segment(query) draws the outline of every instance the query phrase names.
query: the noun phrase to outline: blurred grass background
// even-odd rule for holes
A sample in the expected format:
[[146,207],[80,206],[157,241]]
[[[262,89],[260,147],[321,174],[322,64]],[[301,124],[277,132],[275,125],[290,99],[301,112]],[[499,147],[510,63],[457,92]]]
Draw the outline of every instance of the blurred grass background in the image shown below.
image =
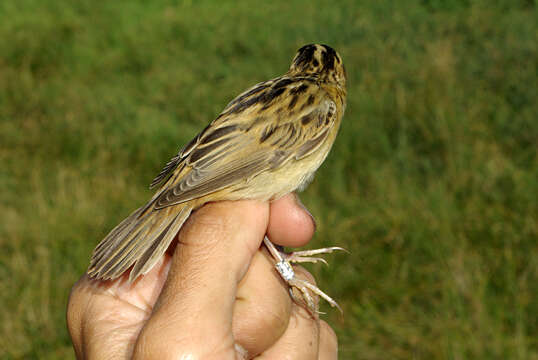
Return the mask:
[[330,44],[343,55],[349,78],[347,114],[333,151],[302,198],[318,220],[318,232],[311,246],[341,245],[353,253],[330,256],[331,267],[311,267],[322,289],[327,290],[344,307],[344,319],[325,305],[326,317],[339,335],[341,359],[538,359],[538,196],[537,17],[536,1],[470,0],[375,1],[281,1],[263,2],[177,1],[3,0],[0,4],[0,248],[0,358],[68,358],[73,356],[64,318],[69,289],[85,270],[93,247],[116,224],[150,197],[149,182],[176,151],[218,114],[228,101],[248,86],[284,73],[297,48],[312,41]]

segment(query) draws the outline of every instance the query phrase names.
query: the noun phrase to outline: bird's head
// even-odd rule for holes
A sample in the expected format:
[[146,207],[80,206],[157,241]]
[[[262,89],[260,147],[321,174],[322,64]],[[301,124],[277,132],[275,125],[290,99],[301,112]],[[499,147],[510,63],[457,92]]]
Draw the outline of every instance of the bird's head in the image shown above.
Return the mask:
[[312,76],[317,76],[323,81],[332,82],[345,87],[346,79],[346,74],[342,59],[338,53],[332,48],[326,45],[316,44],[310,44],[302,47],[298,50],[293,60],[288,73],[293,76],[299,76],[303,75]]

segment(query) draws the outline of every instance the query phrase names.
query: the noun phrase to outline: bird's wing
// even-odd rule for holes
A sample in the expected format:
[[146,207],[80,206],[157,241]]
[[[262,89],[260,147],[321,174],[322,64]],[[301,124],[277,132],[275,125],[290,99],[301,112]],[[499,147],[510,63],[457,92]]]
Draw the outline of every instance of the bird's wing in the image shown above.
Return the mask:
[[335,122],[336,114],[336,107],[325,92],[312,82],[298,81],[294,83],[286,82],[285,86],[277,87],[278,82],[273,81],[270,86],[264,87],[259,91],[248,90],[229,104],[222,114],[194,139],[174,158],[165,167],[153,183],[160,181],[168,177],[159,196],[155,198],[155,210],[201,197],[225,188],[241,181],[247,181],[262,172],[274,170],[290,159],[300,159],[309,155],[321,146]]
[[[179,151],[177,155],[172,158],[163,168],[159,174],[153,179],[150,185],[150,189],[154,188],[158,185],[164,182],[164,180],[172,176],[175,169],[179,167],[179,165],[183,164],[188,155],[194,150],[195,146],[199,144],[202,137],[215,126],[215,123],[222,117],[220,116],[216,120],[207,125],[201,132]],[[232,106],[240,104],[245,109],[250,105],[249,101],[265,89],[271,86],[274,80],[270,80],[255,85],[245,91],[232,100],[225,108],[221,115],[229,111]],[[220,132],[221,135],[226,135],[222,133],[234,130],[232,127],[226,126],[222,126]],[[216,133],[214,136],[218,135],[220,133]]]

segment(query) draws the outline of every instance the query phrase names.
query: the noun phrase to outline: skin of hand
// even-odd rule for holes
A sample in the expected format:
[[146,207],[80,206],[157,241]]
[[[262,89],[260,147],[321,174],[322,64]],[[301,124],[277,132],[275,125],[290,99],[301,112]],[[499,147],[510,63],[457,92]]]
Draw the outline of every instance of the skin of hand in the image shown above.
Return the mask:
[[[276,244],[292,247],[302,246],[309,241],[315,230],[314,220],[295,195],[291,194],[271,203],[252,201],[222,202],[207,204],[192,215],[178,236],[179,246],[169,249],[163,259],[147,274],[132,284],[128,282],[128,273],[118,279],[106,281],[92,280],[86,274],[74,285],[68,303],[67,322],[77,358],[92,359],[142,359],[337,359],[337,339],[329,325],[290,300],[287,286],[274,269],[274,262],[264,247],[259,248],[265,234]],[[298,277],[314,282],[313,277],[301,267],[295,267]]]

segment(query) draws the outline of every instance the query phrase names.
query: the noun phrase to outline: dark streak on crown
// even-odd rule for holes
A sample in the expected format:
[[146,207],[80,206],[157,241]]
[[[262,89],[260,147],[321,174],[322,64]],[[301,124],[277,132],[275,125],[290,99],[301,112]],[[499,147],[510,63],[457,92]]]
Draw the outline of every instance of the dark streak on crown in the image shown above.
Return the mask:
[[334,69],[334,64],[335,60],[337,57],[336,51],[330,47],[326,45],[322,45],[325,50],[322,55],[322,59],[324,66],[325,70],[330,70]]
[[312,44],[308,45],[306,45],[299,49],[298,51],[298,55],[295,61],[295,65],[299,66],[307,64],[312,61],[316,48],[316,46]]

